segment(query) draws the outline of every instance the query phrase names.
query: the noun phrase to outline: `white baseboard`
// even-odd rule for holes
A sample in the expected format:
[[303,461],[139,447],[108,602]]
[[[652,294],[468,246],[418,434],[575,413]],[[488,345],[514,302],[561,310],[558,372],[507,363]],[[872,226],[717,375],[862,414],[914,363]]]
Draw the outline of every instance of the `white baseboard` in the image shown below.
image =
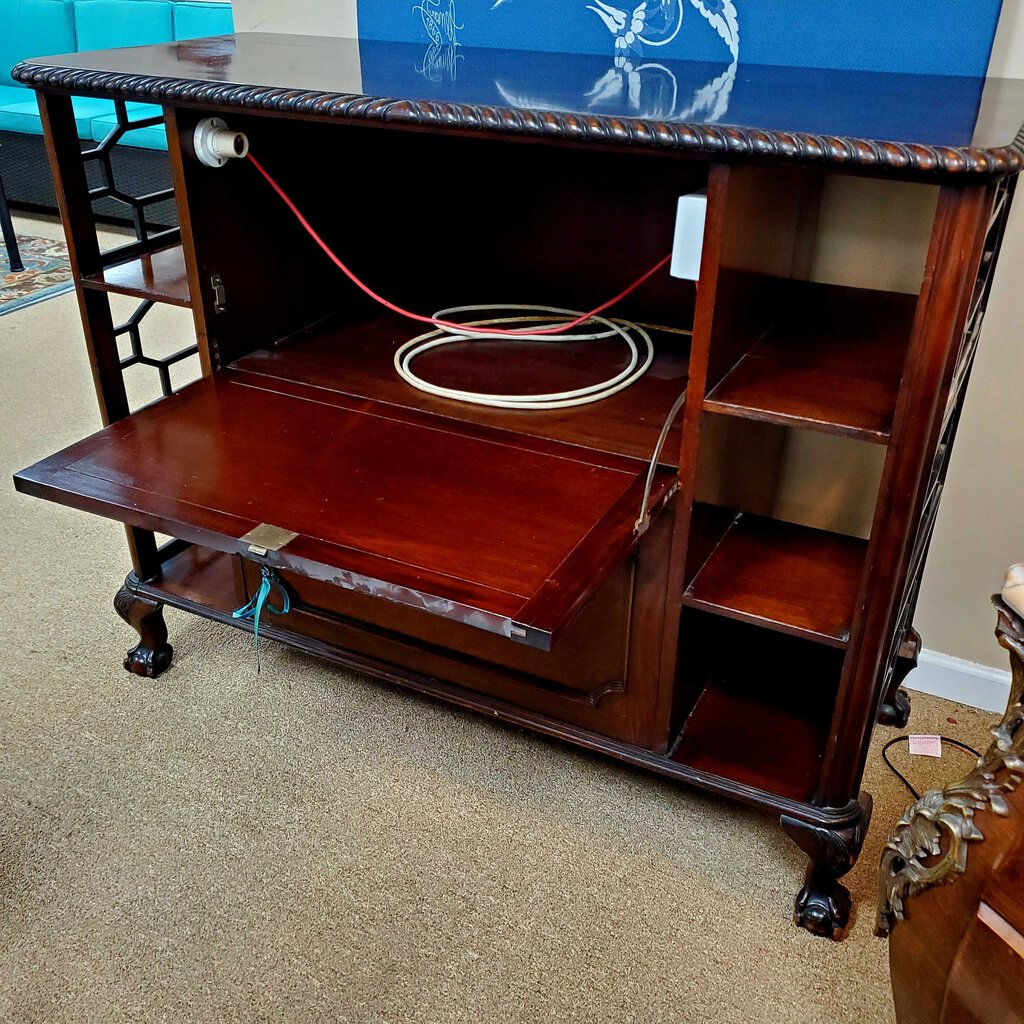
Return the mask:
[[923,650],[920,655],[918,667],[907,677],[907,688],[954,701],[988,711],[1004,712],[1010,695],[1011,673],[930,650]]

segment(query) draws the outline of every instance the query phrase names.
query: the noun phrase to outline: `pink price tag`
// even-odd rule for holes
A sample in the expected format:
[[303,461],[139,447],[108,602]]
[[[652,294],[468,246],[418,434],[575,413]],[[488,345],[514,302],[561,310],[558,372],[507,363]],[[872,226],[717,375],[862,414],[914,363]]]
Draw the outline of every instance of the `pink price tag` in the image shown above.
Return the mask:
[[920,755],[940,758],[942,756],[941,741],[941,737],[936,735],[910,735],[909,740],[909,747],[911,755]]

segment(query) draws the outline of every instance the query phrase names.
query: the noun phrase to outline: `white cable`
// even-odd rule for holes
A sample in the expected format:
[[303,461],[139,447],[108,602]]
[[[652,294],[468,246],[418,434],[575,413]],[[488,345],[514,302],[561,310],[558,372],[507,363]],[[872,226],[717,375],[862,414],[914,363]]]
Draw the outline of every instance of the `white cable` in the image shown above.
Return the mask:
[[[439,328],[405,342],[395,351],[394,362],[396,371],[410,385],[429,394],[466,403],[501,408],[527,410],[553,410],[585,405],[605,399],[630,386],[646,373],[654,360],[654,347],[649,333],[639,325],[626,321],[613,321],[600,316],[592,316],[586,323],[600,324],[606,329],[587,333],[542,334],[518,333],[514,334],[461,333],[454,328]],[[630,360],[626,367],[610,379],[574,390],[540,395],[514,395],[471,392],[433,384],[418,376],[411,368],[412,361],[434,348],[450,344],[493,340],[504,341],[512,340],[568,342],[601,340],[619,336],[630,349]],[[492,306],[472,305],[452,307],[434,314],[434,319],[444,319],[454,313],[506,310],[548,313],[566,317],[565,323],[570,323],[583,314],[574,311],[544,306],[500,305]],[[537,322],[548,318],[522,315],[512,317],[466,322],[465,327],[483,327],[501,324]],[[645,348],[643,356],[632,333],[637,333]],[[559,322],[534,329],[540,331],[556,327]]]
[[646,531],[650,520],[648,508],[648,504],[659,459],[666,443],[673,423],[685,404],[688,389],[684,388],[683,392],[679,395],[668,414],[664,422],[652,456],[649,463],[641,505],[640,514],[634,525],[635,532],[639,535]]

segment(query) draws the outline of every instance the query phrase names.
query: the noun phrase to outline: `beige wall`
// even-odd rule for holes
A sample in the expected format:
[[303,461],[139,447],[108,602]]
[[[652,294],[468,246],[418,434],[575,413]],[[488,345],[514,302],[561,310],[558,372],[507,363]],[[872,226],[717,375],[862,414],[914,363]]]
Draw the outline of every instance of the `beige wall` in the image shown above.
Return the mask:
[[[1014,210],[994,288],[924,581],[917,622],[928,649],[1004,669],[1005,659],[992,638],[993,616],[987,601],[1007,565],[1024,557],[1024,441],[1016,414],[1024,391],[1024,350],[1016,324],[1024,314],[1024,198]],[[935,191],[864,180],[839,178],[830,183],[824,207],[814,272],[815,278],[912,292],[918,280]],[[868,531],[883,451],[875,446],[794,431],[789,439],[776,515],[860,535]],[[336,35],[355,35],[355,0],[318,0],[282,5],[276,0],[233,0],[237,29]],[[1024,0],[1006,0],[991,67],[995,76],[1024,78]]]
[[1003,8],[999,28],[990,66],[990,74],[995,77],[1014,78],[1024,78],[1024,0],[1004,0]]
[[329,36],[356,36],[356,0],[296,0],[290,3],[282,3],[278,0],[232,0],[232,4],[236,31],[258,31]]

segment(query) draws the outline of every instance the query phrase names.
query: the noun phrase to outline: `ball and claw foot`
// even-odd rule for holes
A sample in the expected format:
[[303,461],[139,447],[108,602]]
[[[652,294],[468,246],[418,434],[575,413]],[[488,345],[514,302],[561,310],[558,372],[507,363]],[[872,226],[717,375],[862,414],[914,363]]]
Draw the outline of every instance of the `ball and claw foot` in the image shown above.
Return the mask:
[[911,709],[910,697],[903,685],[907,677],[917,666],[922,643],[920,634],[911,627],[905,634],[888,684],[888,688],[879,709],[877,720],[879,724],[901,729],[906,727],[909,721]]
[[124,668],[130,673],[154,679],[170,666],[174,650],[170,644],[164,644],[155,650],[147,647],[140,643],[127,651],[123,664]]
[[815,935],[839,941],[846,935],[852,907],[850,892],[838,881],[856,864],[872,812],[872,801],[869,794],[863,793],[847,810],[845,823],[829,828],[811,824],[787,815],[781,817],[782,828],[810,860],[804,885],[796,897],[793,922]]
[[826,873],[822,875],[812,869],[806,883],[797,896],[794,911],[794,923],[815,935],[838,941],[845,937],[852,907],[849,891],[833,876]]
[[148,678],[155,678],[170,666],[173,652],[171,646],[167,641],[167,630],[163,618],[163,604],[143,597],[132,591],[126,583],[115,595],[114,606],[119,616],[136,630],[141,641],[128,651],[123,663],[125,669],[131,673]]
[[878,724],[903,729],[908,725],[911,709],[911,703],[909,695],[905,689],[898,688],[883,703],[879,709]]

